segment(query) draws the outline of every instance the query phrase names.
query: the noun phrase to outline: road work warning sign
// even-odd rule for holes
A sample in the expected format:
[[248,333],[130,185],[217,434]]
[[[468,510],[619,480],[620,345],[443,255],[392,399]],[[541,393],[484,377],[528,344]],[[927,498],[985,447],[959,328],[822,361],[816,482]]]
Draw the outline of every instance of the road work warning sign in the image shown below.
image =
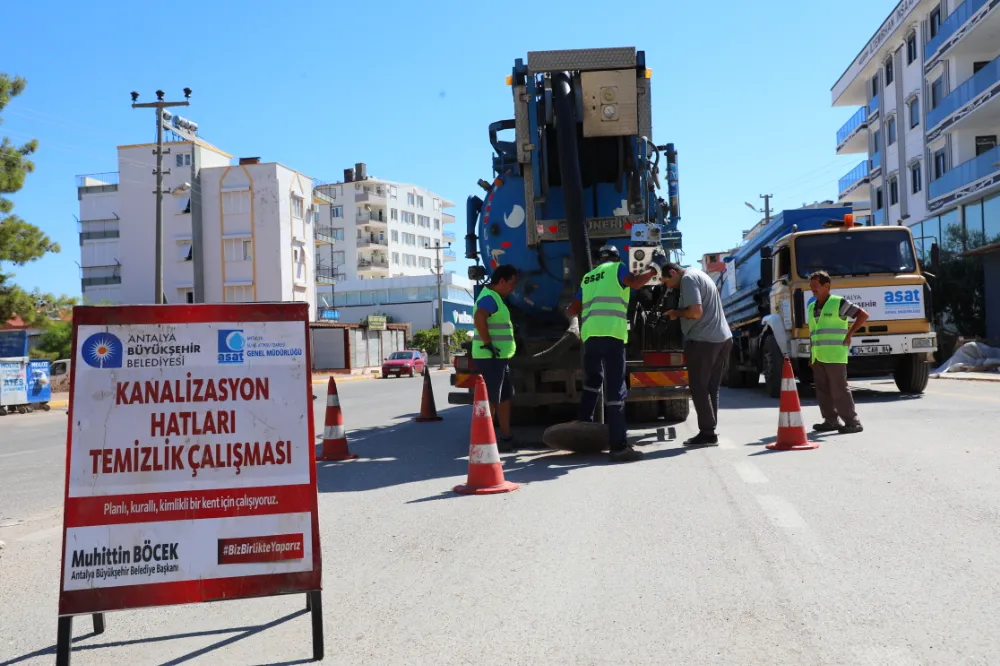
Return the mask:
[[70,399],[62,575],[59,613],[64,615],[320,590],[320,568],[307,304],[81,307],[74,310],[74,358]]

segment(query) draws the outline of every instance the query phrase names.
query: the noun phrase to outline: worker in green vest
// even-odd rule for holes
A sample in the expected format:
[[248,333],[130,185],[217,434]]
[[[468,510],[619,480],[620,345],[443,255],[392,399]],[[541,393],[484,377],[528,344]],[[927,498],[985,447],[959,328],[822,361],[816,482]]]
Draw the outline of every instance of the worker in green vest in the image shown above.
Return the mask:
[[626,345],[628,338],[628,325],[627,312],[630,299],[630,289],[639,289],[655,277],[667,261],[665,253],[658,248],[651,253],[651,267],[639,275],[633,274],[620,260],[618,249],[609,243],[599,249],[600,264],[582,278],[581,286],[567,312],[572,317],[582,313],[581,335],[584,351],[584,387],[579,414],[579,421],[592,422],[606,373],[605,416],[609,438],[609,457],[612,462],[640,460],[644,456],[628,444],[624,410],[624,404],[627,396]]
[[[862,432],[863,428],[857,416],[854,401],[847,383],[847,367],[852,337],[869,319],[868,313],[852,302],[840,296],[831,294],[832,282],[829,274],[824,271],[816,271],[809,276],[810,288],[816,300],[807,308],[811,343],[810,367],[812,368],[818,403],[824,422],[814,425],[814,430],[821,432],[838,431],[845,434]],[[840,424],[838,419],[843,419],[844,425]],[[855,319],[852,325],[848,319]]]
[[472,346],[473,363],[484,379],[488,393],[492,417],[499,430],[497,444],[499,452],[514,452],[516,448],[510,425],[511,403],[514,393],[509,367],[509,359],[514,356],[516,349],[512,320],[505,300],[513,290],[518,276],[517,268],[512,265],[499,265],[493,272],[489,284],[484,286],[476,300],[474,316],[475,331]]

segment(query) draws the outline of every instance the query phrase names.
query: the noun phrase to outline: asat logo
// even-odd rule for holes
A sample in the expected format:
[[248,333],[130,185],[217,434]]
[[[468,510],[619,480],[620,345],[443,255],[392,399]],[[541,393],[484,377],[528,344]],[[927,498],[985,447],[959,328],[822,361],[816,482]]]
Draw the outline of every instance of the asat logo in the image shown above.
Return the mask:
[[246,340],[244,335],[242,329],[223,329],[218,331],[218,364],[242,364],[244,361],[244,352],[246,345]]
[[119,338],[110,333],[102,332],[91,335],[86,339],[81,347],[81,354],[85,363],[93,367],[102,369],[109,368],[121,368],[123,363],[123,346]]

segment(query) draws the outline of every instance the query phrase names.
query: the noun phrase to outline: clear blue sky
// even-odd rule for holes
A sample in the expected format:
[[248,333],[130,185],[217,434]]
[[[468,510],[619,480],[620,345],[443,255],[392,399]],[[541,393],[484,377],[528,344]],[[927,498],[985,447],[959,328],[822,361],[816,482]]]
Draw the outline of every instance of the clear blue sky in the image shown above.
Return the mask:
[[[897,0],[844,0],[825,2],[794,0],[691,2],[639,0],[614,6],[630,10],[617,16],[579,11],[579,3],[563,0],[543,2],[346,2],[245,0],[238,11],[228,1],[159,4],[156,13],[145,4],[121,0],[96,4],[62,0],[57,3],[5,2],[2,71],[27,77],[27,91],[7,107],[0,133],[18,142],[37,137],[36,171],[14,198],[16,214],[39,226],[62,245],[62,252],[14,271],[21,286],[79,296],[76,174],[117,170],[115,146],[154,140],[153,112],[131,109],[129,92],[136,89],[148,102],[159,87],[175,98],[185,86],[193,88],[192,106],[182,114],[198,122],[204,139],[237,156],[261,156],[325,181],[341,178],[344,167],[365,161],[371,174],[399,181],[418,183],[457,202],[455,233],[462,244],[465,198],[480,191],[476,180],[491,177],[487,124],[513,116],[510,90],[503,82],[515,59],[532,50],[619,46],[643,48],[653,73],[653,140],[676,143],[679,153],[682,228],[687,262],[734,245],[757,218],[743,202],[762,207],[761,193],[774,194],[775,210],[836,197],[836,183],[862,156],[835,156],[835,133],[854,110],[830,107],[830,89],[895,5]],[[466,261],[448,266],[464,273]]]

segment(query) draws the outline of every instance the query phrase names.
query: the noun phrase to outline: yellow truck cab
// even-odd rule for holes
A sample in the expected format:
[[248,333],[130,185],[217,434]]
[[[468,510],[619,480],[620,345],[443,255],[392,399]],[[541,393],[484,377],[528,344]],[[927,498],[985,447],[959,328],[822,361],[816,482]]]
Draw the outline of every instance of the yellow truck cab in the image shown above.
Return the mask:
[[791,232],[759,248],[759,282],[754,298],[756,313],[728,299],[723,299],[734,335],[734,352],[726,378],[731,387],[756,386],[762,373],[768,393],[776,399],[780,394],[783,357],[787,355],[801,384],[812,384],[810,335],[807,316],[815,299],[809,287],[809,274],[821,270],[830,274],[833,294],[845,297],[868,313],[869,320],[852,339],[848,364],[848,377],[856,379],[891,375],[902,393],[917,394],[924,392],[937,340],[932,324],[933,319],[931,293],[916,256],[912,233],[904,226],[855,226],[851,213],[840,219],[827,220],[819,229],[800,231],[792,224]]

